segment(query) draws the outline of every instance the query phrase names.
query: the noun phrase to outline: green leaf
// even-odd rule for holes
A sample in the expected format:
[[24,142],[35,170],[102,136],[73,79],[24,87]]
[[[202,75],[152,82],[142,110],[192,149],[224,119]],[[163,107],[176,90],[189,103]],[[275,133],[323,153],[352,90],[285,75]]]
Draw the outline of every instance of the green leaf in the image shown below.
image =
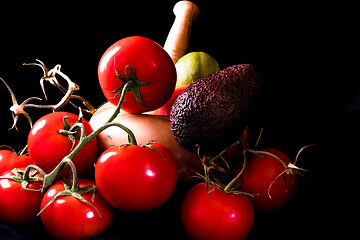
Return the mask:
[[149,143],[158,143],[154,140],[149,140],[151,141],[146,142],[139,147],[146,147],[158,153],[159,154],[165,159],[165,156],[161,153],[153,146]]
[[72,194],[72,192],[68,190],[63,190],[65,191],[58,192],[40,211],[37,215],[38,216],[49,206],[55,201],[57,197],[62,196],[71,196]]
[[75,192],[74,194],[73,192],[71,196],[74,197],[82,202],[87,204],[94,208],[96,210],[100,217],[101,219],[101,215],[98,209],[92,204],[88,201],[83,198],[78,192]]
[[63,119],[63,122],[64,130],[68,130],[72,127],[71,126],[68,121],[67,118],[67,117],[66,115]]
[[123,76],[118,73],[115,63],[115,59],[114,58],[115,72],[115,73],[118,77],[123,83],[117,90],[108,92],[117,94],[113,97],[115,98],[119,97],[121,95],[127,93],[122,93],[125,86],[126,85],[128,85],[126,89],[127,89],[127,92],[131,92],[134,97],[139,104],[144,107],[146,107],[143,102],[142,97],[140,92],[140,88],[148,85],[152,83],[150,82],[146,82],[140,81],[137,77],[135,72],[131,66],[129,65],[125,66],[125,74],[127,73],[127,69],[130,69],[130,73],[129,77]]

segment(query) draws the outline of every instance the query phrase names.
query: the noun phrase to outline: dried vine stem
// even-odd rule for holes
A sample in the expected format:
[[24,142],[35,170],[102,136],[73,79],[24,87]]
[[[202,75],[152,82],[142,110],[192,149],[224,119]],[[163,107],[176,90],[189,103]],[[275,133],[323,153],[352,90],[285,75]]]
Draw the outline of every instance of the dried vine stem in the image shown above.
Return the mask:
[[[52,111],[57,111],[63,106],[68,103],[72,104],[75,108],[79,108],[69,100],[72,99],[76,99],[81,100],[84,105],[87,109],[81,109],[84,111],[93,114],[96,110],[89,101],[82,97],[78,95],[73,94],[76,90],[80,90],[78,85],[70,86],[71,81],[71,85],[75,84],[74,83],[70,80],[68,76],[61,72],[61,65],[57,64],[54,68],[49,70],[43,62],[37,59],[35,60],[39,63],[25,63],[22,65],[32,65],[39,66],[43,70],[44,76],[40,80],[40,84],[46,100],[47,100],[47,97],[44,86],[44,81],[48,82],[62,91],[65,95],[57,105],[52,105],[52,107],[39,107],[42,108],[49,108],[54,110]],[[58,81],[56,78],[56,74],[58,74],[64,78],[68,83],[69,85],[68,89],[64,88]],[[70,92],[71,90],[71,94],[69,94]]]
[[23,65],[29,65],[39,66],[43,71],[44,75],[45,76],[41,77],[40,82],[41,87],[46,100],[47,100],[47,96],[44,87],[44,81],[47,81],[58,88],[59,88],[64,94],[66,89],[61,86],[57,80],[55,74],[56,74],[55,70],[61,71],[60,70],[62,65],[58,64],[52,69],[50,71],[43,62],[37,59],[35,60],[39,63],[24,63]]
[[79,86],[71,80],[68,76],[61,72],[61,65],[57,64],[53,69],[49,70],[43,62],[37,59],[38,63],[28,63],[23,65],[36,65],[41,67],[44,73],[44,75],[40,80],[40,84],[42,88],[45,97],[47,100],[47,96],[44,87],[44,81],[47,81],[58,88],[64,92],[65,88],[58,82],[56,78],[56,74],[60,75],[61,77],[67,81],[68,85],[68,87],[63,97],[57,104],[51,105],[43,105],[27,104],[27,107],[30,107],[46,109],[50,109],[54,111],[58,111],[60,109],[69,102],[70,99],[73,94],[76,90],[79,90]]
[[11,128],[8,129],[10,130],[14,128],[17,130],[18,130],[16,125],[20,114],[23,114],[27,119],[30,125],[30,129],[32,126],[32,121],[29,115],[24,109],[29,106],[28,102],[31,100],[37,99],[38,100],[42,100],[39,98],[35,97],[31,97],[27,99],[24,101],[19,105],[13,92],[7,83],[1,77],[0,80],[3,82],[10,94],[12,99],[12,104],[13,104],[10,108],[11,113],[12,111],[13,123],[13,124]]
[[[1,78],[0,79],[5,85],[11,96],[13,105],[10,108],[14,120],[11,129],[16,128],[14,129],[18,130],[16,125],[20,114],[23,114],[29,122],[31,128],[32,126],[32,121],[29,115],[24,109],[29,107],[36,108],[45,109],[49,109],[55,112],[60,110],[64,106],[68,103],[72,104],[74,107],[79,108],[69,100],[71,99],[76,99],[81,100],[86,108],[82,110],[87,112],[93,114],[96,110],[89,101],[80,96],[74,94],[75,90],[79,90],[79,86],[75,83],[65,74],[60,70],[62,65],[58,64],[53,68],[49,70],[43,62],[37,59],[35,60],[39,63],[24,63],[24,65],[32,65],[39,66],[42,68],[44,75],[40,80],[40,84],[46,100],[47,96],[44,87],[44,81],[48,82],[62,91],[65,94],[57,104],[49,105],[41,105],[29,103],[32,100],[42,100],[41,98],[35,97],[29,97],[19,105],[13,92],[7,83]],[[68,85],[67,89],[60,84],[56,78],[57,74],[67,81]]]

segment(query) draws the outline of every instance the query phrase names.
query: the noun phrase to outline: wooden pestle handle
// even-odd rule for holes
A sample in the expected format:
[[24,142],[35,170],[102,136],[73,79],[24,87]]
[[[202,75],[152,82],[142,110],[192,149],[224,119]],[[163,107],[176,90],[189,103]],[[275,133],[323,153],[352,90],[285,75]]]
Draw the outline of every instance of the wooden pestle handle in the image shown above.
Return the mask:
[[188,47],[188,43],[190,36],[191,28],[193,20],[197,17],[199,13],[199,9],[193,2],[189,1],[180,1],[175,4],[173,11],[175,15],[175,19],[173,24],[171,28],[165,43],[164,46],[165,51],[169,54],[175,64],[186,52]]

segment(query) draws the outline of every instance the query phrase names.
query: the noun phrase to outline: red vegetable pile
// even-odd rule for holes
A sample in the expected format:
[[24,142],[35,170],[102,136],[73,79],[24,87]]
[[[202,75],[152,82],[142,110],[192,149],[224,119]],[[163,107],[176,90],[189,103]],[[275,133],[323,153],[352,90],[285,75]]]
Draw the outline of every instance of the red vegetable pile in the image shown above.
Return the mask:
[[[142,113],[158,109],[167,103],[174,93],[176,81],[176,70],[172,59],[160,45],[145,37],[136,36],[123,39],[113,44],[104,54],[99,63],[98,74],[101,88],[108,101],[106,115],[102,106],[98,111],[86,99],[74,94],[79,88],[61,69],[60,64],[49,70],[42,61],[26,65],[40,66],[45,73],[40,82],[46,99],[44,81],[60,89],[63,95],[59,102],[53,105],[41,105],[42,99],[32,96],[19,105],[8,83],[1,79],[11,94],[13,105],[10,109],[15,120],[12,128],[16,128],[19,117],[23,115],[28,119],[31,127],[26,146],[18,153],[5,147],[0,152],[0,221],[13,225],[25,225],[34,223],[40,219],[50,235],[60,239],[88,239],[103,233],[113,222],[114,208],[129,211],[145,211],[157,208],[166,202],[174,192],[177,184],[186,184],[189,189],[182,202],[180,215],[184,229],[193,239],[244,239],[252,229],[255,212],[273,212],[285,205],[296,189],[297,177],[304,170],[296,166],[298,155],[293,161],[281,151],[276,149],[255,150],[257,145],[252,148],[248,144],[249,127],[242,133],[235,133],[242,137],[221,151],[214,153],[203,153],[200,145],[196,154],[182,148],[172,136],[169,117],[148,115]],[[51,111],[33,123],[30,115],[26,112],[27,108],[47,109]],[[60,111],[62,107],[70,104],[75,107],[74,113]],[[84,112],[95,114],[90,123],[84,118]],[[68,83],[66,88],[58,81],[59,76]],[[189,173],[196,181],[187,181]],[[183,87],[177,95],[181,94],[187,87]]]

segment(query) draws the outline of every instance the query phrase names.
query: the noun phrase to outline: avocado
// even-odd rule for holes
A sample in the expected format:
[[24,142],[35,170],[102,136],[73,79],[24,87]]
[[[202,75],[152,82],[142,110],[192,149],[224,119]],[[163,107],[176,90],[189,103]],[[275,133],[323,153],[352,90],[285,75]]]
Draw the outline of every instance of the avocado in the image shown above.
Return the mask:
[[249,123],[250,118],[255,109],[262,92],[263,79],[255,67],[249,64],[241,64],[231,66],[200,79],[188,86],[176,100],[172,107],[170,115],[171,129],[175,138],[182,147],[192,152],[197,152],[199,145],[201,154],[213,154],[219,152],[239,139],[242,133]]

